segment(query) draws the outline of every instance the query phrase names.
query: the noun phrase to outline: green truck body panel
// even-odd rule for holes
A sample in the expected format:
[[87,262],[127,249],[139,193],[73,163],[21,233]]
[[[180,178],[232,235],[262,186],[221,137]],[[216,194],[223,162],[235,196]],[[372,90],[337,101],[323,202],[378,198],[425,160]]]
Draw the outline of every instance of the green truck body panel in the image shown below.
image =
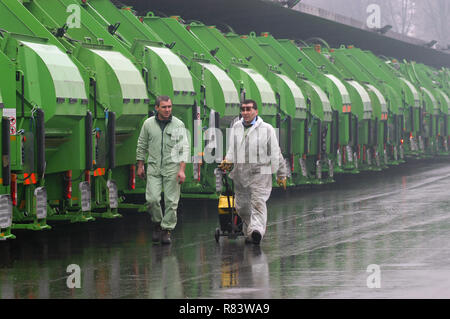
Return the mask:
[[[259,116],[278,129],[280,148],[290,168],[288,186],[333,182],[334,173],[357,173],[362,170],[380,170],[403,162],[410,157],[450,156],[450,69],[443,67],[439,69],[413,61],[399,61],[350,46],[331,48],[322,40],[321,45],[275,38],[269,33],[243,35],[222,32],[215,26],[206,25],[199,21],[184,22],[180,16],[160,17],[151,12],[141,17],[129,6],[118,8],[109,0],[5,0],[0,2],[0,114],[2,118],[0,136],[3,164],[0,174],[0,240],[15,238],[14,229],[42,230],[52,228],[46,223],[55,220],[81,222],[120,217],[120,208],[137,208],[144,212],[145,181],[136,178],[136,144],[142,122],[153,114],[156,96],[167,95],[173,102],[173,114],[182,120],[189,132],[191,155],[186,167],[186,180],[182,187],[182,197],[194,199],[217,199],[221,188],[215,169],[226,151],[226,130],[239,117],[241,101],[252,98],[258,105]],[[213,162],[205,161],[214,151]]]

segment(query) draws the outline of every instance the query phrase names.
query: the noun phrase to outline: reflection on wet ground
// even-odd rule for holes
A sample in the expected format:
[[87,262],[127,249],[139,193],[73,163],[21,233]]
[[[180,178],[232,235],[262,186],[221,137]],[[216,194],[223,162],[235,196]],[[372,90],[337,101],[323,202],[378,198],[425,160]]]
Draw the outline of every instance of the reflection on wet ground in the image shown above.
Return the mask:
[[[268,203],[269,216],[267,233],[260,247],[244,243],[244,239],[230,240],[223,237],[218,245],[214,238],[214,231],[218,225],[216,202],[198,201],[183,202],[172,246],[152,245],[150,220],[147,215],[126,211],[124,218],[84,224],[55,224],[52,231],[34,233],[16,230],[17,240],[0,243],[0,298],[445,298],[450,298],[450,196],[450,165],[443,161],[427,162],[423,161],[383,171],[340,177],[335,184],[274,194]],[[81,288],[68,289],[66,282],[68,278],[67,265],[78,264],[81,270]],[[380,288],[368,288],[368,279],[373,273],[367,271],[369,265],[378,265]]]

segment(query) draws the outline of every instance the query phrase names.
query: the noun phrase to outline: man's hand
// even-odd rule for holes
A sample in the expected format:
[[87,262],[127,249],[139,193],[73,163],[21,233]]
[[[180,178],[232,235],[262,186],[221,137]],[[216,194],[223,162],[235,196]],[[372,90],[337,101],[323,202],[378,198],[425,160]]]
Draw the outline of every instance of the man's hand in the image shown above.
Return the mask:
[[183,184],[185,180],[186,176],[185,177],[185,172],[182,170],[180,170],[177,175],[177,177],[176,177],[179,184]]
[[285,191],[287,187],[287,184],[286,186],[287,181],[286,177],[278,177],[277,179],[277,183],[281,188],[282,186]]
[[145,171],[144,162],[142,161],[138,161],[138,163],[137,176],[142,179],[145,179]]
[[186,164],[183,162],[181,162],[180,165],[179,172],[178,170],[177,176],[176,178],[179,184],[183,184],[186,178],[185,173],[185,168]]
[[226,171],[231,171],[233,167],[233,163],[228,161],[229,160],[224,159],[218,166],[218,168],[219,168],[223,171],[228,172]]

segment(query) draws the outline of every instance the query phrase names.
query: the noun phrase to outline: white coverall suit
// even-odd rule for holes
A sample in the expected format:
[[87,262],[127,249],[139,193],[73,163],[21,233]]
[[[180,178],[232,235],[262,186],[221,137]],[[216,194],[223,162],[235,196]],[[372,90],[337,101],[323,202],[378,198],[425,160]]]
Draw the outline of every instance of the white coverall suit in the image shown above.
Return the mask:
[[225,160],[233,163],[234,167],[229,176],[233,179],[235,188],[235,205],[238,213],[244,223],[243,227],[244,235],[250,237],[253,231],[258,231],[261,235],[261,240],[265,233],[267,220],[267,211],[266,202],[270,196],[272,188],[272,174],[277,172],[277,177],[283,178],[287,176],[287,170],[286,163],[281,153],[275,131],[273,127],[258,117],[255,123],[250,128],[244,128],[243,120],[237,121],[232,128],[229,137],[229,146]]

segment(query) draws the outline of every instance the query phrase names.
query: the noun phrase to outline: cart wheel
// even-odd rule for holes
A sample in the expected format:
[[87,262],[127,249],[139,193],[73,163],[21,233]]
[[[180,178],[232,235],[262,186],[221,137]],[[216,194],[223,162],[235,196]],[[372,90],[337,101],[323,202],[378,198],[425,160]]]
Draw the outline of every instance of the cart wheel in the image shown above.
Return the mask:
[[216,228],[215,232],[215,236],[214,234],[216,242],[218,243],[220,238],[220,229],[218,228]]

